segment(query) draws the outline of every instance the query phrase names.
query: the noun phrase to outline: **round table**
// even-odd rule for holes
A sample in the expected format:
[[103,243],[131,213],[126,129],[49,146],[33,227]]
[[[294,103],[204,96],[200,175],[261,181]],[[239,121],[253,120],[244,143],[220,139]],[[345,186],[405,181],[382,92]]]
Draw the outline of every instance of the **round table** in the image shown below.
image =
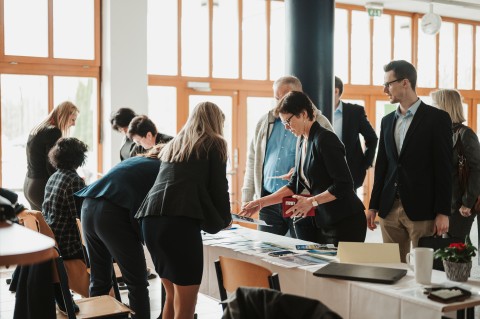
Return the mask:
[[54,258],[54,248],[55,243],[53,239],[44,235],[9,221],[0,221],[0,266],[13,265],[28,265]]

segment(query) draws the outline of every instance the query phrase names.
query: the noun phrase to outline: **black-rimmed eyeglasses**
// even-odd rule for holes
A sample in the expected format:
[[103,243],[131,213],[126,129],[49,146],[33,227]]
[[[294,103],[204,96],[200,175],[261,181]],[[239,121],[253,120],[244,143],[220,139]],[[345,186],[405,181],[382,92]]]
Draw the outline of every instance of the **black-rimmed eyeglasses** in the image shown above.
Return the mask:
[[280,122],[285,126],[290,125],[290,122],[294,115],[293,113],[289,118],[284,121]]
[[392,84],[396,82],[398,82],[404,80],[403,78],[399,79],[398,79],[387,82],[386,82],[382,85],[386,88],[388,87]]

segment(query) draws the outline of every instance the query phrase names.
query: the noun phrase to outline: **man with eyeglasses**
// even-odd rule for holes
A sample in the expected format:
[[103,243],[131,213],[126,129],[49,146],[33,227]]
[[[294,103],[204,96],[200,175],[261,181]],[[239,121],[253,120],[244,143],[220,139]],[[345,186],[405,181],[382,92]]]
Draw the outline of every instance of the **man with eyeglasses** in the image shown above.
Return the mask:
[[[283,123],[272,109],[258,120],[255,130],[255,134],[248,150],[246,168],[242,192],[242,200],[243,204],[258,198],[271,194],[287,184],[295,166],[297,138],[283,126],[289,125],[290,118]],[[289,230],[292,237],[296,237],[292,218],[283,218],[281,204],[278,204],[260,208],[259,218],[271,226],[259,226],[260,230],[285,236]],[[276,80],[273,85],[274,98],[278,101],[291,91],[302,91],[302,85],[299,79],[293,76],[285,76]],[[322,126],[332,131],[334,131],[328,119],[317,109],[316,119]]]
[[370,230],[376,229],[375,218],[378,213],[384,243],[399,243],[401,261],[405,262],[411,246],[417,247],[419,238],[435,234],[442,235],[448,231],[452,188],[452,139],[451,120],[447,113],[424,103],[417,97],[416,90],[417,73],[413,65],[405,60],[392,61],[384,66],[384,92],[389,98],[391,104],[399,103],[397,110],[383,117],[381,124],[380,140],[375,168],[375,177],[367,218],[367,225]]
[[[343,83],[339,77],[335,76],[335,111],[333,115],[333,124],[335,132],[344,145],[346,153],[346,158],[354,183],[354,188],[356,189],[362,186],[368,169],[372,166],[377,146],[378,138],[373,128],[367,118],[364,107],[360,105],[344,102],[340,99],[343,93]],[[361,134],[365,141],[365,152],[362,148],[360,138]]]

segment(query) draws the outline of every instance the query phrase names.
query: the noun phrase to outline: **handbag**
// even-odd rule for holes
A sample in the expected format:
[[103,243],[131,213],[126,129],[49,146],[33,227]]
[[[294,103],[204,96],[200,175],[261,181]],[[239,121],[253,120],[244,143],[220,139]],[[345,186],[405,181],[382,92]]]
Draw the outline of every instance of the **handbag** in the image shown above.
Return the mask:
[[[458,156],[457,169],[461,193],[463,194],[466,190],[468,186],[469,166],[468,161],[465,155],[463,143],[461,139],[461,134],[465,129],[464,125],[460,124],[453,130],[457,136],[456,141],[454,148],[457,152]],[[471,209],[471,213],[476,214],[480,213],[480,195],[478,195],[476,201],[474,205]]]
[[[463,243],[465,240],[457,237],[451,237],[447,232],[448,237],[432,236],[421,237],[418,242],[418,247],[422,247],[431,248],[435,251],[442,248],[448,247],[452,243]],[[441,259],[434,259],[433,264],[433,269],[437,270],[444,271],[443,263]]]

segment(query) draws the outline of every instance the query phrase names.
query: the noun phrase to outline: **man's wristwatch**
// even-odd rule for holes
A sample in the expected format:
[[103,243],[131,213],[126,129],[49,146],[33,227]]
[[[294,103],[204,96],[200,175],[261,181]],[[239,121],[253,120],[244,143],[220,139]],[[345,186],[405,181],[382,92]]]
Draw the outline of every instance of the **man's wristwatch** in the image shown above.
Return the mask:
[[313,199],[311,202],[313,206],[313,207],[317,207],[319,205],[314,196]]

